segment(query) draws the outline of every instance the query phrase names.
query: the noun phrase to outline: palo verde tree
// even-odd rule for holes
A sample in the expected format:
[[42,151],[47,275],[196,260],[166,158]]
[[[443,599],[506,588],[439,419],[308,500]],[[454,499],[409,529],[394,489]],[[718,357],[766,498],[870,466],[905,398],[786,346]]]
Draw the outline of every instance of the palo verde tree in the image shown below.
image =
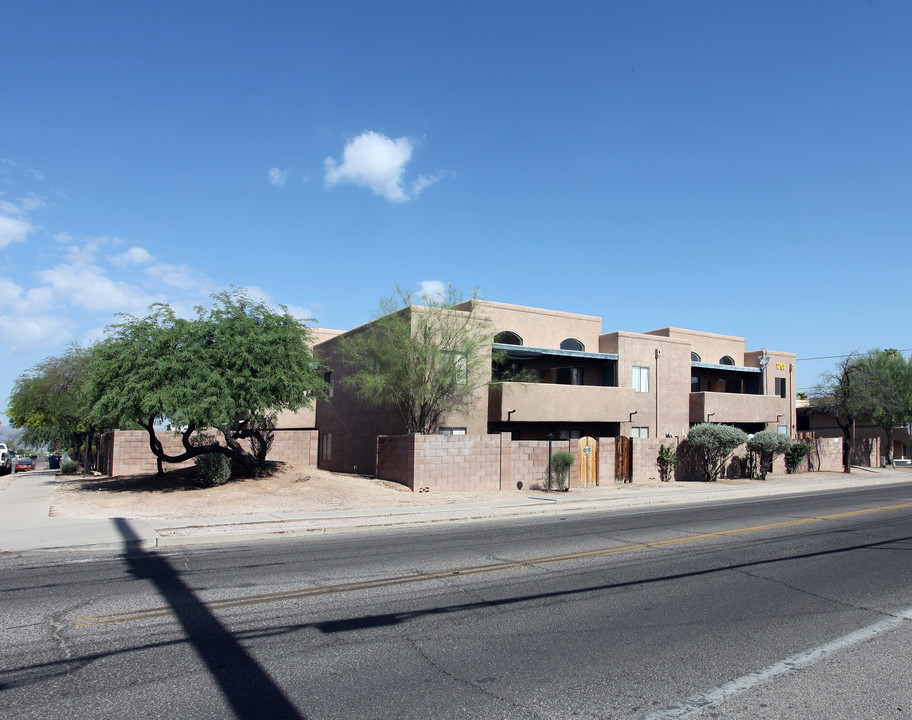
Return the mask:
[[[17,378],[10,397],[7,412],[11,426],[24,429],[18,440],[22,445],[35,448],[47,447],[54,451],[71,448],[85,460],[98,425],[90,420],[91,405],[87,391],[90,363],[93,349],[73,344],[61,355],[47,358]],[[105,418],[98,418],[103,427]]]
[[470,408],[473,393],[490,382],[490,348],[493,335],[489,321],[482,317],[474,300],[463,301],[459,292],[450,287],[441,297],[422,297],[425,305],[416,305],[410,292],[399,289],[393,297],[383,301],[377,318],[358,330],[339,338],[335,358],[347,370],[340,382],[367,405],[380,408],[394,408],[400,416],[408,434],[431,434],[436,432],[443,416]]
[[894,349],[874,349],[857,359],[856,366],[861,382],[857,412],[860,417],[877,425],[884,431],[886,438],[885,453],[888,465],[893,465],[893,439],[895,426],[912,421],[912,364],[904,359],[900,352]]
[[729,456],[737,447],[746,442],[748,436],[743,431],[730,425],[707,423],[700,423],[691,428],[687,437],[687,442],[699,452],[703,461],[704,471],[706,478],[711,481],[717,480],[724,470],[725,463]]
[[[115,417],[122,423],[136,424],[146,430],[161,473],[163,462],[181,462],[209,453],[222,453],[253,475],[265,462],[276,412],[285,409],[295,411],[310,405],[325,387],[313,359],[310,329],[283,309],[274,313],[264,303],[250,299],[241,289],[214,295],[211,308],[198,307],[195,319],[180,319],[167,304],[154,304],[145,318],[126,316],[123,321],[108,328],[108,335],[94,350],[89,387],[94,416]],[[156,435],[155,425],[165,420],[180,428],[183,451],[177,455],[167,455]]]

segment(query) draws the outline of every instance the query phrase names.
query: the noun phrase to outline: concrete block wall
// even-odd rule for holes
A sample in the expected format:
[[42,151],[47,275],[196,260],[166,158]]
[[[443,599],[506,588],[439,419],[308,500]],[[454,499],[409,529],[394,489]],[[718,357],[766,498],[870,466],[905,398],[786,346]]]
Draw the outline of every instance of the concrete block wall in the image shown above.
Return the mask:
[[488,491],[501,489],[501,445],[502,435],[425,435],[415,436],[414,488],[430,491]]
[[403,436],[378,436],[377,441],[377,447],[376,476],[381,479],[400,483],[414,490],[415,442],[416,435],[405,435]]
[[675,438],[634,438],[632,444],[633,482],[637,483],[646,482],[661,482],[658,461],[659,448],[664,444],[677,448],[678,442]]
[[598,438],[599,448],[599,485],[607,485],[615,482],[616,476],[615,468],[616,442],[616,438]]
[[[148,434],[144,430],[137,431],[115,430],[102,437],[97,470],[112,477],[139,474],[149,474],[157,472],[157,461],[149,446]],[[315,467],[317,456],[317,430],[289,431],[275,431],[275,438],[268,459]],[[168,431],[162,431],[155,434],[168,455],[178,455],[184,452],[180,436]],[[193,460],[180,463],[165,463],[166,469],[177,469],[193,466]]]

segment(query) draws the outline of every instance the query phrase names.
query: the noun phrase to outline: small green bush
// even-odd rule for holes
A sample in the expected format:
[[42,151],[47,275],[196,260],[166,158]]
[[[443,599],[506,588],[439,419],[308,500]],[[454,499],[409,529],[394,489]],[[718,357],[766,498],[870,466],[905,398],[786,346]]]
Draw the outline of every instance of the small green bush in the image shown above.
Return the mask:
[[741,430],[732,426],[722,424],[700,423],[691,428],[687,436],[688,443],[701,454],[706,478],[711,481],[715,481],[722,473],[729,455],[739,446],[747,441],[747,434]]
[[786,469],[788,473],[795,473],[803,459],[812,451],[812,446],[800,442],[792,445],[785,453]]
[[771,471],[773,462],[778,455],[786,452],[792,445],[792,441],[789,436],[775,431],[766,430],[755,433],[747,441],[747,448],[759,455],[759,475],[761,480],[765,480],[767,473]]
[[573,454],[565,450],[558,450],[553,453],[551,459],[551,465],[557,485],[559,490],[565,490],[569,470],[575,460]]
[[677,462],[677,451],[671,446],[663,445],[660,446],[657,461],[660,470],[661,480],[666,482],[670,479]]
[[223,454],[219,452],[205,454],[197,457],[194,462],[197,470],[198,477],[203,484],[214,486],[225,484],[231,478],[231,469],[229,459]]
[[66,474],[73,474],[78,472],[79,466],[78,462],[70,459],[63,459],[60,464],[60,469],[61,473]]

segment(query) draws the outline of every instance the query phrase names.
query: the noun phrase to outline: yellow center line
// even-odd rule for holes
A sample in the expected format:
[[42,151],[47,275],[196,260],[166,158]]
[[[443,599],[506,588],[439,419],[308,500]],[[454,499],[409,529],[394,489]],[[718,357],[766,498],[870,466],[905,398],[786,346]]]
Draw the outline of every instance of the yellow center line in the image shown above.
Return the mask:
[[[364,590],[391,587],[400,585],[517,569],[560,562],[594,558],[716,539],[720,538],[871,514],[912,507],[911,502],[812,517],[803,518],[668,539],[583,551],[441,571],[277,592],[248,595],[200,603],[208,609],[220,609],[240,607]],[[76,618],[76,628],[92,626],[136,621],[176,615],[189,608],[162,606],[152,608]]]

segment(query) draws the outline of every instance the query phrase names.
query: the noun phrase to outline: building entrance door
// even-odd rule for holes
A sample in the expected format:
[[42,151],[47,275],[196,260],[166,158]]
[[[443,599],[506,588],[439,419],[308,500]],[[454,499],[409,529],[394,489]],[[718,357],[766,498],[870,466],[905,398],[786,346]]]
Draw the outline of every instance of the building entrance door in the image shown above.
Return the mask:
[[595,438],[586,436],[579,439],[578,444],[578,459],[577,463],[578,471],[578,487],[593,487],[598,485],[598,443]]

